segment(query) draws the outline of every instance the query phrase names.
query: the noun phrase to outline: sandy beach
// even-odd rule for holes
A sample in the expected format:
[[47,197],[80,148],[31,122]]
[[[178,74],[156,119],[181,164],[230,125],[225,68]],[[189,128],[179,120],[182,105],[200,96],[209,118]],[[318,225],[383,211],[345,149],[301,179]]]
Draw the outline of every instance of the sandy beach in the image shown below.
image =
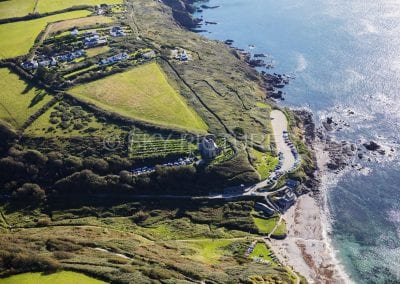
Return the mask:
[[[325,205],[324,196],[325,192],[321,192],[318,196],[303,195],[297,201],[283,216],[287,223],[288,233],[287,239],[281,240],[271,240],[271,247],[283,263],[291,267],[306,278],[311,283],[350,283],[350,281],[344,273],[339,263],[335,258],[335,253],[330,245],[330,241],[327,236],[327,221],[325,211]],[[327,153],[323,151],[323,145],[316,145],[316,151],[320,172],[320,174],[324,172],[326,162],[328,159]]]

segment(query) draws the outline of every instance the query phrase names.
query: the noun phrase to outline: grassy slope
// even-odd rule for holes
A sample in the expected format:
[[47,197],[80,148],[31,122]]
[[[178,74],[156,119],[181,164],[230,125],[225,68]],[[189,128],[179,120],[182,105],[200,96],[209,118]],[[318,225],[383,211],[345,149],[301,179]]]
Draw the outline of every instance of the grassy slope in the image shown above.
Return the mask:
[[[183,30],[177,26],[167,9],[161,9],[162,5],[156,1],[139,0],[132,2],[135,24],[139,27],[140,35],[156,42],[158,46],[183,47],[193,55],[193,60],[183,64],[173,60],[169,60],[182,77],[196,92],[200,96],[204,103],[220,117],[228,128],[232,130],[236,127],[243,127],[245,134],[253,134],[259,137],[263,136],[268,129],[268,110],[256,106],[256,101],[261,101],[265,95],[259,86],[258,76],[254,71],[241,61],[239,61],[223,43],[208,40],[194,33]],[[198,103],[195,110],[203,113],[202,117],[210,117],[207,121],[211,132],[225,132],[222,126]],[[196,104],[197,100],[186,90],[186,96]],[[169,68],[164,68],[170,77],[174,76],[174,72]],[[215,92],[203,79],[207,81],[217,92]],[[167,49],[164,54],[170,54]],[[166,11],[160,14],[160,10]]]
[[37,12],[41,13],[50,12],[65,9],[74,6],[85,5],[89,5],[93,6],[103,4],[103,3],[110,4],[118,4],[122,3],[122,0],[38,0]]
[[203,240],[199,240],[187,243],[186,245],[195,249],[196,253],[190,258],[209,264],[217,263],[220,258],[224,256],[224,248],[233,242],[232,240],[220,239],[207,239]]
[[12,73],[6,68],[2,68],[0,71],[0,90],[2,90],[0,96],[0,119],[4,120],[13,126],[18,128],[33,114],[49,101],[50,101],[52,97],[37,89],[29,86],[24,81],[19,79],[18,76]]
[[8,1],[1,1],[0,4],[0,19],[4,19],[7,18],[24,16],[28,14],[33,12],[35,3],[35,0],[10,0]]
[[274,228],[279,219],[279,217],[274,217],[269,219],[265,219],[256,217],[253,217],[255,223],[261,234],[262,233],[267,234],[271,232]]
[[137,119],[174,128],[180,128],[203,132],[207,130],[207,126],[197,114],[187,105],[185,101],[169,84],[164,73],[156,63],[150,63],[123,73],[113,75],[101,80],[78,86],[70,90],[70,93],[89,102],[94,103],[105,109],[116,112]]
[[259,243],[261,242],[257,243],[254,249],[250,255],[251,258],[258,257],[262,258],[273,263],[273,261],[269,254],[271,252],[267,246],[266,247],[265,243]]
[[28,284],[38,284],[36,283],[45,284],[72,284],[76,283],[83,284],[96,284],[107,283],[102,281],[95,279],[79,273],[68,271],[62,271],[56,273],[47,275],[39,273],[25,273],[17,275],[2,279],[0,279],[0,284],[15,284],[19,283]]
[[[170,279],[169,283],[178,283],[184,274],[191,279],[205,279],[219,283],[240,283],[239,279],[245,279],[251,276],[260,275],[276,276],[284,283],[292,283],[286,270],[277,270],[273,267],[253,263],[250,258],[243,258],[245,251],[255,236],[242,231],[235,231],[224,228],[197,223],[192,219],[180,217],[185,211],[175,207],[173,201],[168,208],[164,208],[166,201],[161,201],[158,206],[152,202],[128,203],[114,207],[110,204],[104,204],[99,207],[85,206],[77,208],[51,210],[52,218],[41,210],[29,211],[14,210],[10,207],[2,208],[8,223],[22,229],[0,235],[0,241],[3,245],[1,250],[15,250],[15,246],[28,255],[32,251],[41,256],[54,257],[56,252],[63,252],[63,256],[59,261],[63,269],[71,269],[103,277],[108,277],[112,280],[135,279],[134,283],[149,283],[149,275],[154,279]],[[196,210],[197,218],[206,217],[209,221],[219,219],[220,209],[227,207],[223,204],[214,204],[209,207],[205,204]],[[175,239],[161,235],[152,234],[149,226],[155,227],[162,226],[167,221],[173,230]],[[120,258],[111,253],[92,249],[98,247],[127,255],[132,259],[129,260]],[[38,219],[47,219],[50,226],[34,227]],[[229,215],[223,218],[234,221],[237,217]],[[141,211],[140,216],[148,216],[145,220],[136,218]],[[194,203],[190,207],[197,207]],[[163,230],[170,234],[170,230]]]
[[278,160],[275,156],[274,158],[270,153],[263,153],[253,149],[252,152],[252,157],[253,155],[256,160],[255,161],[255,165],[257,170],[261,177],[261,179],[266,179],[277,165],[278,164]]
[[39,34],[45,27],[47,23],[49,23],[67,19],[78,18],[86,16],[90,14],[90,12],[85,10],[86,11],[77,11],[59,14],[51,16],[28,21],[19,22],[4,24],[0,25],[0,38],[4,40],[0,40],[0,59],[9,58],[18,56],[26,54],[33,45],[35,40]]

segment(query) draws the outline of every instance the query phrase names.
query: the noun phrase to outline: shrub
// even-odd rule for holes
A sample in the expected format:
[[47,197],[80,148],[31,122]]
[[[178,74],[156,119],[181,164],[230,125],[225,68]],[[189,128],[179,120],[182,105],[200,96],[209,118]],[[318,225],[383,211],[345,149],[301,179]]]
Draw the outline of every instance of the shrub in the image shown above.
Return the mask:
[[84,166],[88,169],[92,170],[99,173],[105,173],[108,171],[109,165],[104,159],[98,158],[90,157],[84,160]]
[[18,198],[19,199],[23,199],[27,201],[29,201],[32,199],[39,201],[37,200],[43,200],[47,197],[46,196],[45,192],[39,185],[30,183],[24,183],[22,187],[18,188],[14,193],[14,196]]
[[40,165],[44,165],[46,163],[47,159],[47,157],[38,151],[36,150],[28,150],[24,152],[23,156],[25,161],[30,164]]
[[65,251],[55,251],[54,253],[53,251],[53,256],[57,259],[61,260],[65,259],[69,259],[73,257],[73,254]]
[[50,223],[50,219],[46,218],[41,218],[36,222],[36,226],[41,227],[45,227],[49,225]]

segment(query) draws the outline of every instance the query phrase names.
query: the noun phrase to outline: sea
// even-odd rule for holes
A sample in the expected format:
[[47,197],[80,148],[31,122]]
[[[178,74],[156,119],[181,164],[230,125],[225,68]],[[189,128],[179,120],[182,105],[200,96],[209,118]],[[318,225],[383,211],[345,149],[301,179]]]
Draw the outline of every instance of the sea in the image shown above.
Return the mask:
[[263,53],[267,55],[266,61],[275,66],[265,72],[291,75],[294,79],[284,89],[284,100],[280,104],[296,108],[304,108],[312,111],[317,124],[331,116],[340,126],[329,135],[339,141],[345,140],[359,145],[372,140],[383,146],[386,155],[367,153],[363,159],[354,159],[357,165],[325,179],[330,181],[323,185],[326,189],[330,226],[330,237],[338,259],[353,283],[400,283],[400,63],[400,0],[217,0],[210,0],[196,5],[220,6],[213,9],[205,9],[195,15],[215,24],[203,25],[201,34],[211,39],[222,40],[233,39],[235,47],[242,48],[253,53]]

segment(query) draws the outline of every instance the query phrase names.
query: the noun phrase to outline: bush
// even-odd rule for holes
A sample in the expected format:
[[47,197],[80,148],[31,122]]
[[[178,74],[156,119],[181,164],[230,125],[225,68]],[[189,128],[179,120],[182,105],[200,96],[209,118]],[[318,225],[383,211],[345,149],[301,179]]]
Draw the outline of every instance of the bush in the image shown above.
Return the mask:
[[36,222],[36,226],[41,227],[45,227],[49,225],[51,221],[49,220],[51,219],[46,218],[42,218],[40,219]]
[[69,259],[73,257],[73,254],[65,251],[55,251],[53,254],[53,256],[57,259],[61,260],[65,259]]
[[30,183],[24,183],[22,187],[18,188],[14,193],[14,196],[18,198],[18,199],[22,199],[26,201],[30,201],[32,199],[39,201],[43,200],[47,197],[45,192],[39,185]]
[[30,164],[40,165],[44,165],[46,163],[47,159],[47,157],[38,151],[36,150],[28,150],[24,152],[23,156],[25,161]]
[[107,173],[107,172],[109,168],[109,164],[103,159],[99,158],[90,157],[86,159],[85,160],[83,164],[84,164],[85,168],[92,170],[99,173]]

